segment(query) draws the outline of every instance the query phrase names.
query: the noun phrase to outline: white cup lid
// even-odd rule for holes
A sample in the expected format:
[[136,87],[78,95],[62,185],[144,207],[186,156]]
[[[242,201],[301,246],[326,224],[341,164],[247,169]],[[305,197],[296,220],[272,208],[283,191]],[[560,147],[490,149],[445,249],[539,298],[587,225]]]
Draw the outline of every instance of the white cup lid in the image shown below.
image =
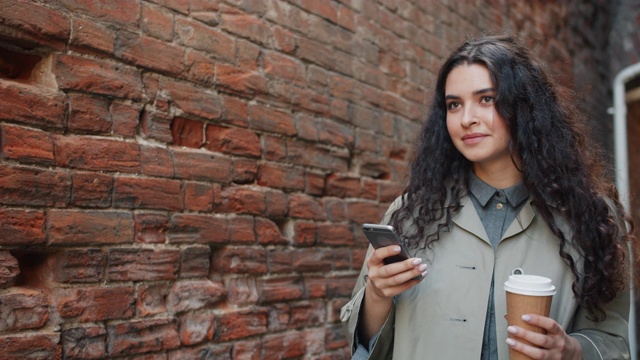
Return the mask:
[[504,284],[504,290],[517,294],[533,296],[544,296],[553,295],[556,293],[555,288],[552,284],[551,279],[545,277],[533,275],[510,275],[508,279]]

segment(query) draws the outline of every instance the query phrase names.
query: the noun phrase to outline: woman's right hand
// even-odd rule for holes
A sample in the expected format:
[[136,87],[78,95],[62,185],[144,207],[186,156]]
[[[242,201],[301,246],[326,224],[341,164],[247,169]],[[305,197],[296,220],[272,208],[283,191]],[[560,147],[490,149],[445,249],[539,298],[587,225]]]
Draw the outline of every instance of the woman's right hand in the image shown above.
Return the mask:
[[368,274],[367,290],[374,293],[380,300],[385,299],[390,299],[419,283],[427,273],[427,265],[422,263],[424,261],[420,258],[411,258],[400,262],[384,265],[384,259],[391,256],[396,255],[400,252],[400,247],[396,245],[392,245],[374,250],[371,255],[367,260]]

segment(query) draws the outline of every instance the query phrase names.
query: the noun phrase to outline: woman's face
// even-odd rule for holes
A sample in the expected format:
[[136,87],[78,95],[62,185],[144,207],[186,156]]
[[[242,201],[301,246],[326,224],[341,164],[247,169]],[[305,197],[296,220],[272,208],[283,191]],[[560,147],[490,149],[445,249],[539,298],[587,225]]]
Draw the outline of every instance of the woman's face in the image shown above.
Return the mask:
[[513,166],[509,150],[510,134],[506,123],[495,110],[495,102],[496,90],[486,66],[478,64],[462,64],[452,69],[447,78],[445,86],[446,116],[447,129],[455,146],[463,155],[467,159],[473,163],[474,170],[479,170],[495,172],[500,169]]

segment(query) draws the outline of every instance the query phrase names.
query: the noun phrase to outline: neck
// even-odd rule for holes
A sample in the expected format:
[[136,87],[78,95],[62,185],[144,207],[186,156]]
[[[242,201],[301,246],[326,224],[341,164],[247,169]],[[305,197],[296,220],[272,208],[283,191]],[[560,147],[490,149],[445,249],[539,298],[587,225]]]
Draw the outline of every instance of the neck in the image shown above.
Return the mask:
[[474,164],[473,168],[475,175],[486,183],[497,189],[504,189],[513,186],[522,181],[522,174],[511,161],[510,163],[498,166],[484,166],[480,164]]

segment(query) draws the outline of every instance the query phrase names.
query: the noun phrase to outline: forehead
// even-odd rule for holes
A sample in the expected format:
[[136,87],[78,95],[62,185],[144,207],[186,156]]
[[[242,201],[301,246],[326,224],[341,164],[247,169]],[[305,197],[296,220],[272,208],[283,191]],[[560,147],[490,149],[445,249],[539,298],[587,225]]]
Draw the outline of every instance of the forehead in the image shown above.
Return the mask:
[[445,95],[455,94],[460,95],[465,93],[483,89],[493,88],[494,86],[491,76],[488,69],[485,65],[473,63],[475,64],[464,64],[454,67],[449,73],[445,85]]

